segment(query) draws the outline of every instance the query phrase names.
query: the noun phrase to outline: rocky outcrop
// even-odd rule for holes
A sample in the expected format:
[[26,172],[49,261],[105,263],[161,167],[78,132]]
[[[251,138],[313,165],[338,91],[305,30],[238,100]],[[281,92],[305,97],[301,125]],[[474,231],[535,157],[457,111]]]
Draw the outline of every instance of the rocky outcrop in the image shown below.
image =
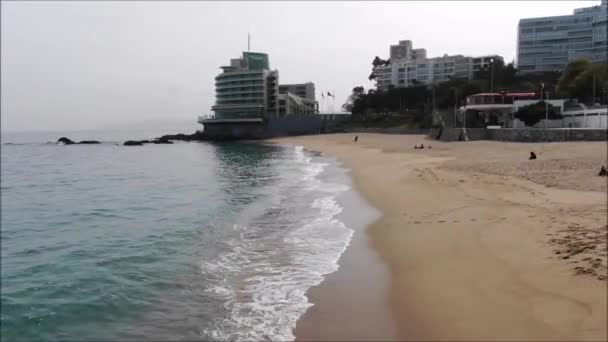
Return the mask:
[[[126,141],[121,145],[126,146],[140,146],[151,143],[154,144],[173,144],[173,141],[201,141],[210,140],[203,132],[197,131],[192,134],[182,134],[164,135],[160,137],[156,138],[152,140],[130,140]],[[57,144],[63,144],[67,145],[76,144],[99,144],[102,142],[94,140],[84,140],[79,142],[75,142],[70,139],[66,137],[61,137],[57,142]]]
[[125,142],[122,144],[125,146],[143,146],[143,142],[141,141],[137,141],[129,140]]
[[62,137],[58,139],[57,144],[63,144],[67,145],[76,144],[100,144],[101,142],[94,140],[84,140],[79,142],[75,142],[70,139],[66,137]]
[[202,141],[209,140],[209,139],[203,132],[197,131],[195,133],[191,134],[184,134],[164,135],[161,137],[156,139],[164,139],[172,141]]
[[66,137],[62,137],[57,140],[58,145],[60,143],[67,145],[75,144],[75,142],[70,139]]
[[152,141],[153,144],[173,144],[173,142],[169,140],[169,139],[164,136],[163,137],[157,138]]

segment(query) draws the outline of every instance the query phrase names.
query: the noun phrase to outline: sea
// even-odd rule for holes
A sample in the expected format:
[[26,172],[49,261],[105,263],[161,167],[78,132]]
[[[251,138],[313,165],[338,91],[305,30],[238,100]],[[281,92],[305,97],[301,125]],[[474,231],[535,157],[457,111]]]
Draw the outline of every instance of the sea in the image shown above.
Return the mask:
[[[347,170],[331,157],[305,150],[302,146],[259,142],[177,142],[171,145],[122,146],[124,140],[152,138],[178,130],[152,131],[3,132],[1,150],[1,216],[0,227],[1,259],[1,287],[0,336],[3,341],[64,340],[122,341],[127,340],[294,340],[293,330],[299,318],[313,305],[306,292],[339,268],[339,260],[357,229],[354,225],[365,225],[371,211],[353,190]],[[61,145],[54,143],[62,135],[74,140],[101,140],[100,145]]]

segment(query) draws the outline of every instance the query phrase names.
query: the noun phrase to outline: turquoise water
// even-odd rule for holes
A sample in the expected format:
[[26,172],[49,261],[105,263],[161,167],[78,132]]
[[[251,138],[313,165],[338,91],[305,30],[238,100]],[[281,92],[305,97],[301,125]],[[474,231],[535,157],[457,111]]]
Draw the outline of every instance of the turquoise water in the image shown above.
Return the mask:
[[64,146],[39,142],[11,145],[3,138],[1,166],[1,334],[2,340],[177,340],[290,340],[296,321],[311,305],[305,295],[308,288],[321,283],[324,275],[337,270],[339,257],[350,241],[353,232],[340,221],[340,197],[348,195],[350,184],[345,172],[330,158],[307,153],[301,147],[246,143],[183,143],[126,147],[113,144]]

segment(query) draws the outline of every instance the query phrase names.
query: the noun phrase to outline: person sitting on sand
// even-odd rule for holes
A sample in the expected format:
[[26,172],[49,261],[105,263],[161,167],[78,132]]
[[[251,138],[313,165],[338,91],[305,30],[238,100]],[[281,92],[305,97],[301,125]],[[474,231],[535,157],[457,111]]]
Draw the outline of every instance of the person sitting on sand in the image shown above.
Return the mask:
[[420,149],[424,149],[424,146],[421,142]]
[[529,160],[533,160],[538,158],[537,157],[535,153],[534,152],[530,152],[530,155]]
[[419,149],[418,145],[415,145],[414,147],[415,149]]
[[608,172],[605,167],[606,166],[602,166],[600,171],[598,175],[598,176],[602,176],[604,177],[608,176]]

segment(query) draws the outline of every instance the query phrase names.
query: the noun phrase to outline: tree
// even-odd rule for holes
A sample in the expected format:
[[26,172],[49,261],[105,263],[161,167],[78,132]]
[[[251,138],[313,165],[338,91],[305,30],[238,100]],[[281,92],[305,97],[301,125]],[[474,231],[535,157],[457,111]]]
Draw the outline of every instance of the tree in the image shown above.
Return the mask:
[[[537,123],[546,118],[546,110],[547,110],[545,101],[538,101],[536,103],[521,107],[514,115],[514,117],[522,121],[527,126],[533,126]],[[560,119],[562,118],[561,114],[557,112],[554,106],[548,103],[548,115],[549,119]]]
[[568,97],[572,97],[573,87],[574,80],[582,73],[590,67],[591,63],[588,59],[579,59],[569,63],[564,70],[558,80],[556,88],[556,92],[561,96]]
[[376,56],[375,57],[372,62],[373,67],[375,68],[383,64],[384,63],[382,59],[379,58],[381,57]]
[[[569,90],[569,97],[578,99],[582,102],[591,103],[597,102],[598,98],[601,98],[603,84],[608,81],[608,63],[596,63],[588,65],[586,69],[579,73],[568,88]],[[593,99],[594,93],[596,98]]]
[[347,101],[342,107],[345,110],[350,112],[354,115],[361,114],[363,111],[365,106],[366,96],[365,91],[363,86],[358,86],[353,88],[352,93],[349,97]]

